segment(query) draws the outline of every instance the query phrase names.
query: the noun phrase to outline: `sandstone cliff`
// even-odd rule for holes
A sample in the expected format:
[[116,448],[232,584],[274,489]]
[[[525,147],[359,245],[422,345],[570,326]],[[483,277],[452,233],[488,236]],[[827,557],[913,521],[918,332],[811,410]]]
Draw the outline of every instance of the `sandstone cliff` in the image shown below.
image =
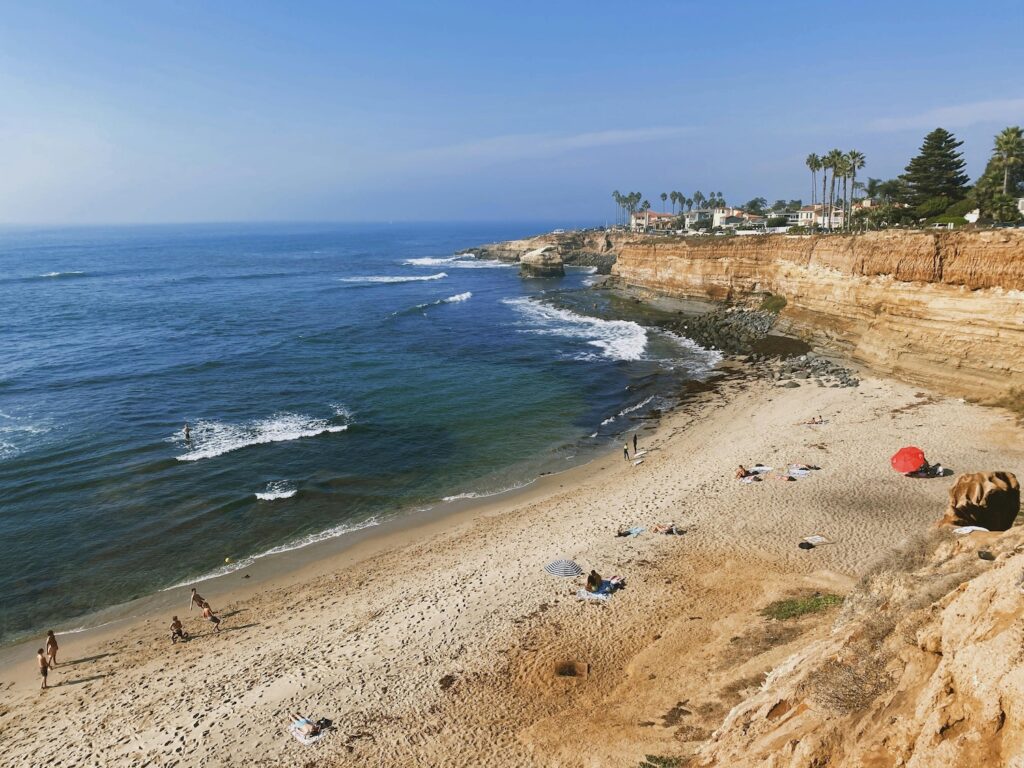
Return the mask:
[[968,232],[891,232],[844,236],[782,236],[711,238],[627,238],[616,244],[618,259],[611,272],[627,285],[665,295],[735,301],[756,301],[765,293],[785,296],[787,303],[780,316],[780,327],[818,346],[834,349],[876,370],[949,393],[983,399],[1000,399],[1012,388],[1024,386],[1024,231],[1003,230]]
[[1024,765],[1024,626],[1021,585],[1024,568],[1024,528],[1001,534],[972,534],[964,540],[945,539],[931,558],[922,557],[931,547],[923,546],[866,578],[861,588],[848,598],[830,636],[803,649],[770,673],[758,692],[734,708],[689,766],[751,766],[809,768],[827,765],[916,768]]

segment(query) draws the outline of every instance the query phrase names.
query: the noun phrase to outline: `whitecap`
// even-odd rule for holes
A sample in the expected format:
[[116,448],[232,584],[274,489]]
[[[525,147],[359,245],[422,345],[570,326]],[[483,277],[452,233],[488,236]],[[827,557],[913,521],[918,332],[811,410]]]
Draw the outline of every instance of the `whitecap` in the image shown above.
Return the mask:
[[656,398],[653,394],[640,402],[622,409],[616,414],[603,420],[600,426],[605,426],[613,422],[617,419],[642,408],[649,404]]
[[268,483],[264,491],[255,493],[256,499],[267,501],[290,498],[298,492],[295,486],[287,481],[273,481]]
[[458,303],[466,301],[472,297],[472,292],[464,292],[449,297],[443,300],[443,303]]
[[463,269],[492,268],[504,268],[517,266],[512,262],[508,262],[497,260],[474,259],[462,260],[452,263],[450,266]]
[[76,276],[86,274],[82,271],[53,271],[39,275],[39,277],[46,278],[54,278]]
[[[581,340],[601,350],[601,356],[615,360],[629,361],[642,359],[647,346],[647,331],[636,322],[621,320],[607,320],[581,315],[527,298],[503,299],[503,302],[518,310],[530,326],[525,331],[536,334],[560,336]],[[576,356],[581,360],[595,359],[593,355],[583,354]]]
[[436,274],[424,276],[369,276],[338,278],[339,282],[362,284],[386,284],[412,282],[437,280],[445,278],[448,276],[444,271]]
[[403,260],[402,264],[412,266],[433,266],[445,264],[449,264],[466,259],[467,257],[463,255],[439,258],[431,257],[414,258]]
[[[210,421],[198,421],[191,429],[190,451],[176,457],[180,461],[194,461],[211,458],[249,446],[311,437],[325,433],[338,433],[348,429],[348,424],[335,424],[328,420],[294,413],[279,413],[269,418],[236,424]],[[177,442],[178,436],[177,432],[174,437]]]

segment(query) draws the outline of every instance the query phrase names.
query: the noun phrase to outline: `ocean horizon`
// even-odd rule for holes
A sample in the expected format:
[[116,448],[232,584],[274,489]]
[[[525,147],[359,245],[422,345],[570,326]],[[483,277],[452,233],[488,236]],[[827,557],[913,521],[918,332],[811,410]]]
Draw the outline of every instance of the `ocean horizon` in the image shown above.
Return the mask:
[[151,593],[245,567],[265,555],[291,550],[447,502],[496,494],[583,460],[634,425],[645,412],[668,405],[683,382],[707,375],[718,355],[617,314],[599,292],[589,291],[594,268],[570,268],[564,278],[524,280],[514,265],[459,254],[477,244],[537,234],[547,223],[516,224],[207,224],[0,230],[0,299],[8,307],[4,351],[0,353],[0,533],[6,549],[0,568],[0,642],[8,643],[47,626],[65,627],[89,614]]

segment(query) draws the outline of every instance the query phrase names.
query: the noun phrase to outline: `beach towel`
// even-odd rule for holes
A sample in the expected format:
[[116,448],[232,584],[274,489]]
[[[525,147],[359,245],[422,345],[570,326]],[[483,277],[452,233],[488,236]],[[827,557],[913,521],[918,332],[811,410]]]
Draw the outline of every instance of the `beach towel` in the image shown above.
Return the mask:
[[637,466],[643,463],[644,463],[644,459],[640,458],[642,459],[637,459],[632,462],[633,466]]
[[810,470],[802,467],[795,466],[791,466],[788,471],[789,476],[796,478],[801,478],[806,477],[810,474]]
[[633,537],[637,536],[645,530],[645,528],[637,526],[628,529],[624,534],[629,537]]
[[953,532],[954,535],[965,535],[974,532],[990,532],[989,529],[980,526],[970,525],[966,526],[954,527]]
[[295,739],[304,745],[308,746],[313,744],[319,740],[325,735],[326,731],[322,731],[315,735],[308,735],[301,733],[299,724],[293,723],[288,730]]
[[741,479],[741,483],[742,482],[746,484],[750,484],[761,480],[760,476],[756,475],[749,475]]
[[610,596],[608,593],[595,593],[589,592],[584,589],[579,589],[576,594],[577,598],[581,600],[600,603],[606,602]]
[[765,465],[757,464],[750,468],[748,471],[755,474],[762,474],[766,473],[771,472],[773,468]]
[[827,544],[833,544],[834,542],[826,537],[818,534],[815,534],[804,537],[798,545],[801,549],[810,549]]

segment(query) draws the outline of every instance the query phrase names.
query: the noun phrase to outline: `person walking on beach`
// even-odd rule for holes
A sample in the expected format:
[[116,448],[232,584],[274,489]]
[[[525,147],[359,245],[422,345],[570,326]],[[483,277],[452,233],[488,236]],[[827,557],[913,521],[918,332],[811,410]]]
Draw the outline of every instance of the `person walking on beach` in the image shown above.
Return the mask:
[[627,442],[623,447],[624,456],[624,460],[628,461],[630,457],[629,454],[629,445]]
[[47,689],[47,676],[49,669],[49,664],[42,648],[37,651],[37,661],[40,675],[42,679],[41,685],[41,689]]
[[197,592],[196,588],[191,588],[191,596],[189,608],[190,612],[194,606],[202,610],[209,607],[209,603]]
[[57,666],[57,653],[59,648],[53,630],[48,630],[45,648],[48,665],[51,668]]
[[636,432],[632,437],[633,448],[634,454],[635,455],[637,451],[637,446],[638,440]]
[[216,632],[219,632],[219,625],[221,621],[216,615],[214,615],[208,603],[203,608],[202,617],[213,624]]

